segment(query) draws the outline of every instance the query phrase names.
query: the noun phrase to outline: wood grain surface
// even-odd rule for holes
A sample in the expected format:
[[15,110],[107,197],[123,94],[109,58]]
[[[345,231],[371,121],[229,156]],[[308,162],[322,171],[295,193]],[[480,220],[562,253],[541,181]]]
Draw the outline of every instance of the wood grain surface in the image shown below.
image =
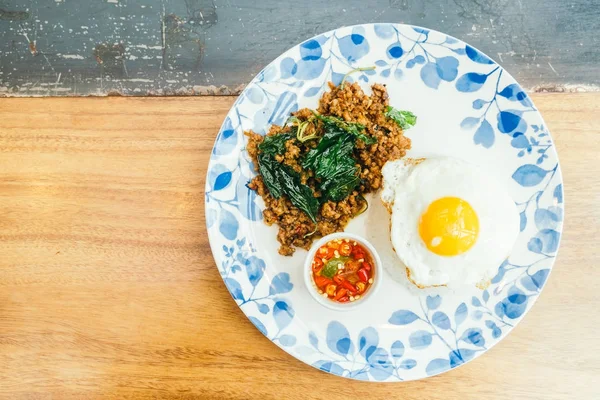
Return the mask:
[[566,225],[557,263],[541,298],[522,322],[507,338],[482,357],[458,369],[427,380],[401,384],[358,383],[322,373],[289,356],[260,334],[240,311],[225,288],[212,258],[205,229],[203,191],[207,163],[216,133],[234,98],[0,99],[0,397],[8,399],[130,398],[201,399],[520,399],[599,399],[600,366],[600,283],[598,239],[600,234],[600,94],[550,94],[533,96],[554,137],[563,168],[566,194]]

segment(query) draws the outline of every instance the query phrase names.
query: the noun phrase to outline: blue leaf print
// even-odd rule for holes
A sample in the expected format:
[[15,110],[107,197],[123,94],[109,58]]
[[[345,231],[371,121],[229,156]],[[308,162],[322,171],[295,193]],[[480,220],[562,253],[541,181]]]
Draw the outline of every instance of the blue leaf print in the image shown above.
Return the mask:
[[536,226],[539,230],[548,229],[554,229],[558,227],[558,225],[562,218],[558,214],[554,212],[549,209],[540,208],[535,211],[534,219]]
[[382,381],[390,377],[393,373],[394,369],[392,364],[390,361],[389,356],[386,350],[382,348],[376,348],[371,355],[368,360],[371,367],[369,372],[373,378],[377,380]]
[[449,317],[445,313],[440,311],[436,311],[433,315],[432,317],[432,321],[435,326],[441,329],[446,330],[450,329],[451,326],[450,323]]
[[273,307],[273,316],[275,320],[277,327],[281,330],[288,326],[294,317],[295,313],[293,309],[287,302],[283,301],[277,301]]
[[395,33],[396,32],[394,28],[391,24],[375,24],[374,26],[374,30],[377,36],[384,39],[389,38],[391,38]]
[[326,343],[330,350],[337,354],[344,356],[354,351],[348,330],[341,323],[336,321],[333,321],[328,324],[327,330]]
[[373,346],[368,346],[366,349],[364,356],[364,357],[367,361],[377,349],[379,347]]
[[291,335],[282,335],[279,339],[280,344],[286,347],[290,347],[295,345],[296,343],[296,337]]
[[426,302],[428,309],[433,310],[437,309],[440,305],[442,300],[440,295],[437,295],[433,296],[427,296],[426,301]]
[[[332,72],[331,81],[334,85],[339,86],[341,83],[345,75],[343,74]],[[352,77],[348,77],[347,81],[350,82],[351,79],[350,78]]]
[[519,289],[515,287],[513,287],[509,290],[507,300],[511,303],[517,304],[521,304],[527,301],[527,296]]
[[407,310],[400,310],[395,312],[394,312],[388,321],[390,324],[397,325],[405,325],[409,324],[420,318],[416,314],[411,311]]
[[263,314],[267,314],[270,310],[269,306],[266,304],[258,304],[257,303],[259,312]]
[[315,333],[311,331],[309,334],[309,341],[312,346],[316,349],[318,349],[318,339]]
[[246,268],[246,272],[251,285],[255,287],[259,283],[262,278],[264,274],[264,270],[266,265],[263,260],[255,256],[252,256],[245,260],[244,264]]
[[381,72],[381,76],[384,77],[389,77],[391,69],[390,71],[390,69],[386,69]]
[[563,200],[563,195],[562,184],[558,184],[560,185],[557,185],[553,193],[553,197],[557,200],[558,204],[562,204]]
[[529,251],[539,254],[542,253],[543,244],[541,240],[537,238],[534,237],[529,240],[527,247]]
[[508,302],[506,299],[502,302],[503,312],[508,318],[512,319],[516,319],[520,317],[524,314],[527,304],[527,302],[522,303],[518,304],[519,303],[514,303]]
[[471,302],[473,306],[478,307],[480,307],[482,305],[480,300],[475,296],[472,297],[472,302]]
[[391,353],[392,357],[397,358],[401,358],[404,354],[405,350],[405,346],[404,345],[401,341],[397,340],[398,341],[393,342],[391,346]]
[[550,272],[550,269],[543,269],[538,271],[534,274],[531,277],[532,282],[533,282],[537,289],[541,289],[544,285],[547,279]]
[[467,129],[473,128],[475,126],[479,123],[480,119],[475,117],[466,117],[461,123],[461,128],[466,130]]
[[232,176],[232,172],[228,171],[222,173],[218,175],[213,185],[213,189],[216,191],[221,190],[228,186],[231,181]]
[[425,28],[417,27],[413,27],[413,30],[418,33],[423,34],[427,36],[429,34],[429,30]]
[[214,209],[208,208],[207,211],[206,219],[207,227],[210,228],[213,226],[217,219],[218,214],[216,210]]
[[487,328],[488,327],[491,331],[492,329],[492,337],[495,339],[501,336],[501,329],[492,321],[491,320],[487,320],[485,323]]
[[496,326],[496,327],[493,328],[492,332],[492,336],[495,340],[496,339],[500,337],[502,332],[500,328]]
[[426,60],[424,56],[420,55],[418,55],[412,60],[417,64],[425,64]]
[[411,69],[415,67],[416,63],[413,59],[409,60],[408,60],[406,64],[406,68]]
[[465,48],[465,52],[468,57],[473,61],[482,64],[493,64],[494,62],[482,53],[470,46],[468,44]]
[[266,328],[261,321],[256,318],[251,316],[249,319],[255,326],[263,335],[268,337],[268,333]]
[[367,327],[360,332],[358,338],[358,342],[359,351],[363,357],[367,358],[366,353],[369,348],[377,348],[379,342],[379,338],[377,330],[372,327]]
[[516,319],[523,315],[527,306],[528,300],[527,296],[519,289],[514,286],[509,290],[508,297],[496,304],[494,311],[501,319],[505,316],[511,319]]
[[272,113],[268,120],[269,124],[282,125],[288,117],[291,112],[297,111],[298,107],[296,94],[288,91],[283,93],[278,99],[275,105]]
[[481,144],[484,148],[489,148],[493,146],[495,139],[494,131],[491,125],[488,121],[484,119],[479,127],[476,131],[473,139],[475,144]]
[[492,278],[491,283],[493,283],[495,284],[500,282],[503,278],[506,272],[505,266],[507,262],[508,261],[504,261],[502,265],[499,267],[498,272],[495,277]]
[[375,65],[380,67],[384,67],[389,65],[388,64],[386,61],[382,60],[379,60],[375,62]]
[[260,88],[256,86],[253,86],[248,89],[245,93],[246,98],[248,98],[252,103],[257,104],[261,104],[264,99],[264,94]]
[[530,143],[528,139],[524,134],[520,132],[517,132],[513,134],[513,138],[511,141],[511,146],[515,148],[527,149],[531,147]]
[[251,221],[260,221],[263,217],[262,211],[257,203],[257,194],[254,190],[250,190],[247,186],[249,179],[241,173],[238,179],[237,178],[236,194],[239,204],[238,209],[244,218]]
[[325,372],[327,372],[340,376],[342,376],[344,372],[344,368],[343,368],[339,365],[336,363],[330,361],[320,360],[311,365]]
[[482,108],[487,102],[482,99],[477,99],[473,101],[472,106],[474,109],[478,110]]
[[423,330],[419,330],[412,333],[409,337],[409,343],[412,348],[418,350],[426,348],[432,343],[432,336],[430,332]]
[[399,80],[403,77],[403,73],[401,69],[399,68],[397,68],[394,73],[394,75],[395,79]]
[[487,79],[488,75],[471,72],[465,74],[458,79],[455,85],[458,91],[467,93],[474,92],[478,90],[483,86]]
[[237,236],[239,225],[237,218],[230,212],[224,209],[222,209],[220,213],[220,219],[219,230],[224,237],[230,240],[234,240]]
[[535,165],[531,164],[526,164],[521,166],[513,173],[512,178],[514,180],[522,186],[525,187],[532,187],[540,184],[546,175],[548,171],[545,170]]
[[474,310],[472,314],[472,319],[479,321],[483,316],[483,312],[479,310]]
[[280,68],[281,77],[282,79],[286,79],[291,77],[297,73],[298,67],[296,63],[292,58],[288,57],[283,59],[280,63]]
[[[214,164],[209,170],[209,174],[208,178],[207,178],[210,184],[211,190],[221,190],[219,189],[215,189],[215,184],[221,175],[229,173],[231,174],[231,172],[228,167],[222,164]],[[231,176],[228,178],[231,179]],[[223,179],[225,178],[221,178],[221,180]]]
[[437,67],[435,63],[429,62],[423,66],[420,72],[420,76],[425,85],[433,89],[437,89],[441,81],[441,79],[437,71]]
[[338,39],[338,43],[339,49],[343,57],[350,62],[354,62],[358,60],[368,54],[370,48],[368,43],[364,36],[357,33],[354,33]]
[[497,93],[501,96],[506,98],[511,101],[521,101],[526,98],[526,95],[519,86],[518,84],[511,84],[507,86],[499,93]]
[[302,59],[306,61],[310,61],[319,59],[322,55],[322,49],[320,43],[316,40],[312,39],[300,45],[300,52]]
[[426,368],[426,373],[430,376],[435,375],[441,373],[450,369],[450,364],[449,360],[443,359],[438,358],[431,361],[429,363]]
[[415,367],[417,364],[416,360],[412,359],[405,359],[407,360],[403,360],[398,367],[402,369],[409,370]]
[[[459,365],[470,360],[473,358],[477,351],[478,350],[464,349],[466,348],[461,348],[450,353],[450,355],[453,355],[458,357],[460,361]],[[452,362],[452,356],[450,356],[451,360],[451,364]]]
[[494,308],[494,312],[498,317],[499,318],[504,318],[504,305],[501,301],[499,302],[498,302]]
[[402,48],[399,43],[394,43],[387,48],[387,53],[388,57],[395,59],[397,59],[401,58],[404,53],[404,52]]
[[460,340],[461,340],[474,345],[478,347],[485,347],[485,338],[483,337],[481,329],[477,328],[470,328],[461,335]]
[[503,133],[510,133],[519,127],[522,122],[521,113],[523,112],[515,110],[508,111],[502,111],[497,115],[498,125],[498,129]]
[[305,98],[306,97],[311,97],[315,96],[320,93],[321,87],[313,87],[309,89],[304,93]]
[[541,248],[538,253],[542,252],[546,254],[550,254],[556,252],[557,250],[560,238],[560,234],[556,231],[552,229],[543,229],[537,233],[535,239],[539,240],[541,244]]
[[442,57],[437,59],[436,65],[436,69],[439,76],[442,80],[450,82],[456,79],[458,72],[458,68],[459,62],[455,57],[449,56],[445,56],[447,57]]
[[298,79],[303,80],[311,80],[316,78],[320,76],[324,69],[324,68],[328,61],[322,58],[319,58],[315,60],[300,60],[297,65],[297,71],[294,76]]
[[455,323],[457,328],[466,318],[467,316],[468,309],[465,303],[461,303],[457,308],[455,312]]
[[235,129],[234,129],[230,118],[227,117],[222,128],[221,133],[217,138],[217,142],[213,149],[213,154],[217,155],[221,155],[228,154],[234,149],[237,143],[238,136]]
[[290,281],[290,274],[283,272],[276,275],[271,282],[269,290],[269,294],[270,296],[278,294],[288,293],[293,289],[293,285]]
[[361,370],[358,370],[352,371],[350,376],[354,379],[356,380],[363,381],[369,381],[371,380],[369,374],[367,370],[359,369]]
[[235,300],[239,300],[244,301],[244,298],[240,284],[234,279],[232,278],[225,278],[224,280],[227,287],[232,296]]
[[489,299],[489,294],[488,290],[484,290],[482,294],[482,297],[485,303],[487,303]]

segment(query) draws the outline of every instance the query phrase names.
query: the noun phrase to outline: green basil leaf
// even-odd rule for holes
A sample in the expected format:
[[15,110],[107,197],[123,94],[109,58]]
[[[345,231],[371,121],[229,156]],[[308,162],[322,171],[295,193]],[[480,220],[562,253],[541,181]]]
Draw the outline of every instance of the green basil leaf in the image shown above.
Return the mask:
[[404,111],[398,110],[390,106],[387,106],[385,116],[393,120],[404,130],[408,129],[415,125],[417,121],[416,115],[409,111]]

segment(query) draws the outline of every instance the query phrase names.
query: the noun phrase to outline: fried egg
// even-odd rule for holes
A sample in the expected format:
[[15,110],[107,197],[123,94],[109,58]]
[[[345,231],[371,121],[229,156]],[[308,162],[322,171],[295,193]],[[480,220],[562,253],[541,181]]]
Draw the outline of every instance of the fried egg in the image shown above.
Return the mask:
[[480,167],[455,158],[441,157],[424,159],[409,159],[387,162],[382,170],[383,182],[382,200],[391,215],[390,238],[394,250],[406,268],[408,278],[419,287],[473,284],[483,289],[488,286],[504,259],[510,254],[519,232],[520,219],[515,203],[501,184]]

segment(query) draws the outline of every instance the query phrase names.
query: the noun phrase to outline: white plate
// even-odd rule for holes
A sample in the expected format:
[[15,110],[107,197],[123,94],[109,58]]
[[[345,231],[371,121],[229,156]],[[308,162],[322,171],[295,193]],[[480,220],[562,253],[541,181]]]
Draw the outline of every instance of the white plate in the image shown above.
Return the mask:
[[[563,223],[563,189],[558,158],[544,121],[525,92],[507,72],[479,51],[454,38],[432,30],[397,24],[376,24],[341,28],[315,37],[287,51],[259,73],[239,97],[226,118],[213,149],[206,185],[206,220],[213,256],[229,291],[244,313],[265,336],[296,358],[319,369],[348,378],[377,381],[415,380],[438,374],[475,359],[504,338],[534,304],[551,271],[558,247]],[[379,201],[371,201],[369,210],[349,224],[347,231],[366,237],[376,247],[386,268],[383,282],[366,309],[339,312],[325,308],[313,300],[303,280],[304,249],[296,252],[292,258],[278,255],[277,227],[267,227],[262,220],[263,201],[245,186],[255,173],[245,149],[244,129],[264,134],[271,124],[282,124],[292,111],[305,107],[315,108],[330,79],[339,84],[346,71],[375,64],[378,69],[353,76],[367,89],[371,83],[386,83],[393,107],[414,111],[419,123],[406,133],[413,141],[412,155],[450,155],[480,165],[504,183],[521,212],[521,232],[510,258],[502,264],[488,290],[469,289],[458,293],[446,288],[419,290],[407,283],[387,240],[376,240],[387,234],[387,215]]]

